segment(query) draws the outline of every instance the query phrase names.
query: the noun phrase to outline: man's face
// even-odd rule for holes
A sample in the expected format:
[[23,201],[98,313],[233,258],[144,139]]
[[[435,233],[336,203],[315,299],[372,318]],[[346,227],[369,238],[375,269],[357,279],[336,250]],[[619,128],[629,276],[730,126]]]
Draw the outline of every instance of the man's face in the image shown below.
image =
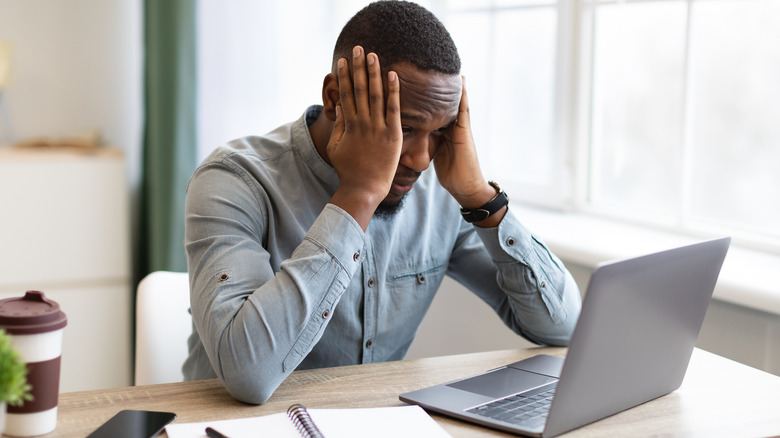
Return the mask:
[[376,215],[380,217],[390,217],[400,209],[402,201],[422,172],[426,169],[435,156],[447,130],[457,117],[462,88],[462,78],[458,75],[451,75],[430,71],[423,71],[407,63],[392,65],[389,69],[397,72],[400,83],[400,98],[401,120],[403,132],[403,144],[399,164],[389,193],[377,209]]

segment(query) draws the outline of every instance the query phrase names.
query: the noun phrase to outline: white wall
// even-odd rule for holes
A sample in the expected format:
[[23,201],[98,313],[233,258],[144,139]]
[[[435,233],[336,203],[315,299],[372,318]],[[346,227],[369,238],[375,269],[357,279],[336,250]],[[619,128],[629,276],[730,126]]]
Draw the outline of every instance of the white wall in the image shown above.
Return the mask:
[[128,165],[128,177],[132,188],[137,187],[143,124],[142,97],[143,49],[142,0],[0,0],[0,39],[12,44],[12,80],[4,94],[16,139],[77,135],[97,129],[107,144],[124,150]]
[[[126,164],[117,166],[130,184],[114,181],[115,170],[109,178],[112,186],[130,193],[109,195],[112,202],[97,201],[100,205],[90,213],[90,223],[104,223],[111,229],[127,230],[128,211],[137,211],[128,204],[134,204],[139,180],[143,124],[143,33],[141,0],[0,0],[0,40],[11,44],[11,82],[3,92],[16,140],[77,136],[96,130],[106,145],[123,150]],[[70,319],[64,337],[61,390],[68,391],[127,385],[131,382],[131,280],[128,273],[130,256],[125,235],[118,235],[111,249],[121,252],[119,283],[99,284],[85,280],[84,272],[69,272],[76,280],[52,283],[49,277],[73,266],[65,262],[101,257],[92,252],[102,238],[92,230],[81,234],[95,237],[97,241],[73,244],[73,235],[60,239],[53,238],[38,249],[53,254],[67,253],[72,256],[60,265],[18,283],[19,272],[4,272],[8,265],[0,266],[0,276],[12,284],[0,288],[3,298],[22,295],[27,288],[44,288],[49,297],[58,301]],[[26,221],[28,229],[18,230],[21,235],[35,233],[35,226],[55,219],[58,214],[68,216],[56,223],[60,229],[86,212],[69,211],[75,204],[58,209],[48,205],[42,211],[57,211],[38,221]],[[69,187],[86,175],[69,174],[62,166],[46,174],[58,188]],[[15,205],[1,205],[0,210],[0,229],[12,232],[20,226],[3,213]],[[28,240],[28,248],[20,248],[18,243],[0,247],[7,259],[27,252],[35,243]],[[15,177],[12,189],[31,195],[32,185],[25,190],[24,177]],[[103,177],[93,188],[101,193],[107,193],[109,182]],[[99,276],[109,275],[101,264],[91,270]],[[83,231],[88,222],[83,222],[81,227],[69,227],[71,234]],[[42,198],[57,196],[55,190],[44,189]],[[53,233],[51,229],[38,235],[39,241]],[[0,142],[7,136],[0,123]],[[102,331],[101,324],[113,324]],[[40,178],[36,188],[46,179]],[[87,189],[80,196],[87,196]]]

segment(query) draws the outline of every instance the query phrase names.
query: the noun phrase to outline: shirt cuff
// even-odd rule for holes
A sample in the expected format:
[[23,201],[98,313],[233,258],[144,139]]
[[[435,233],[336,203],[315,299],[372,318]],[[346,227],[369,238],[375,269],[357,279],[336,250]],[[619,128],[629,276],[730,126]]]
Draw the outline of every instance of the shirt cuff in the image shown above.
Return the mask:
[[477,233],[481,239],[492,259],[496,262],[507,262],[520,261],[526,264],[529,260],[529,255],[532,250],[533,240],[532,234],[516,219],[509,209],[497,227],[489,228],[485,228],[475,227]]
[[324,249],[340,264],[351,277],[360,265],[365,245],[366,236],[359,224],[344,210],[330,203],[325,206],[305,237]]

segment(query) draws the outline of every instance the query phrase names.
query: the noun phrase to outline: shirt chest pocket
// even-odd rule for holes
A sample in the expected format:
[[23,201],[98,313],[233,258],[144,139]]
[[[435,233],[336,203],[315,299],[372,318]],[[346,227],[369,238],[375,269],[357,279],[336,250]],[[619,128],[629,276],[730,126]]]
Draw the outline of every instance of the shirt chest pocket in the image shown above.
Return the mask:
[[419,264],[414,267],[404,267],[390,272],[390,289],[396,301],[407,301],[412,302],[422,300],[426,300],[430,301],[441,284],[446,268],[444,263],[431,262],[426,264]]

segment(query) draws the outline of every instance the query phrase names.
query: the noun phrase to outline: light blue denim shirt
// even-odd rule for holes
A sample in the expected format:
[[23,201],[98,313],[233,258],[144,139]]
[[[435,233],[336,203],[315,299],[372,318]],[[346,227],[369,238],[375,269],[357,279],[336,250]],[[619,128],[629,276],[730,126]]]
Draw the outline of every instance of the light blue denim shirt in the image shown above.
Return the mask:
[[306,126],[318,116],[321,107],[313,106],[298,120],[261,137],[244,137],[214,151],[194,173],[187,191],[185,244],[188,258],[194,331],[189,341],[190,355],[182,368],[187,379],[219,377],[235,399],[250,403],[263,403],[293,370],[403,359],[444,276],[449,275],[483,299],[512,330],[536,343],[566,346],[580,311],[580,292],[563,264],[509,212],[497,228],[483,229],[464,222],[454,199],[439,185],[432,166],[418,179],[399,213],[391,219],[373,218],[365,234],[350,215],[328,202],[339,184],[337,174],[317,153]]

